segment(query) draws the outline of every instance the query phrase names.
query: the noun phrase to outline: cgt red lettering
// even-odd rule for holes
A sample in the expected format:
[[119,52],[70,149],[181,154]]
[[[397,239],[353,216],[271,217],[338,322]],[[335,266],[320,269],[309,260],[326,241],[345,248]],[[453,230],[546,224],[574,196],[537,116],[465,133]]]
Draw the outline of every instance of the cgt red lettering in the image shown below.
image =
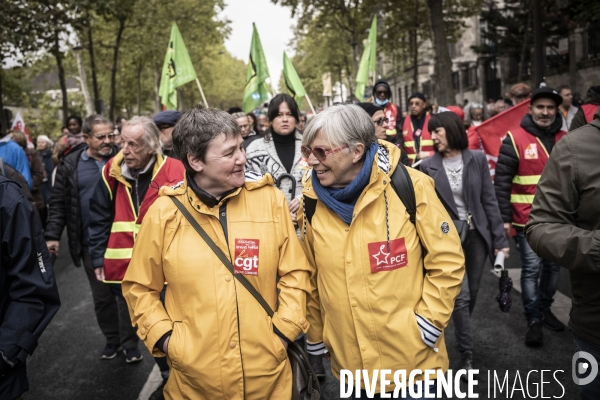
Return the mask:
[[234,273],[248,275],[258,275],[259,261],[259,239],[235,239],[234,264]]
[[375,273],[383,271],[389,271],[404,267],[408,265],[408,260],[404,237],[389,241],[389,247],[387,241],[368,243],[368,249],[371,272]]

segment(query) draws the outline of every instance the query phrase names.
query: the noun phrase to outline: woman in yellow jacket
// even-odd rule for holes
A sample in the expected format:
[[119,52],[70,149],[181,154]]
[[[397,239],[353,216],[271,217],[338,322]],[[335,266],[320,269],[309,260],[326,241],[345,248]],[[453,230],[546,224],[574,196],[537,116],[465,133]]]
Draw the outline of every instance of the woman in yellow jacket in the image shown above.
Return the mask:
[[[439,369],[447,371],[448,359],[442,332],[451,318],[455,298],[459,293],[464,271],[464,259],[459,238],[446,211],[436,195],[431,178],[409,168],[416,199],[416,224],[411,223],[404,204],[391,186],[390,177],[399,164],[400,150],[391,143],[376,140],[372,122],[367,113],[355,105],[338,105],[326,109],[312,120],[303,136],[303,154],[312,168],[304,178],[303,203],[298,216],[303,248],[313,268],[312,297],[308,307],[308,351],[314,355],[330,351],[332,373],[339,379],[341,370],[369,370],[372,375],[374,369],[406,370],[406,377],[413,370]],[[392,392],[395,387],[393,383],[385,388],[385,392]],[[380,382],[376,381],[376,392],[380,392]]]
[[[147,213],[139,233],[128,270],[123,281],[123,292],[129,306],[132,321],[140,337],[154,356],[167,355],[172,371],[163,394],[168,399],[291,399],[291,368],[287,359],[285,338],[293,340],[309,327],[305,313],[309,287],[309,265],[299,244],[284,196],[273,184],[271,176],[249,178],[245,176],[244,167],[246,161],[240,129],[232,117],[220,110],[194,108],[182,116],[173,133],[174,149],[186,167],[186,179],[177,187],[160,189],[161,195]],[[235,266],[235,273],[243,274],[276,312],[271,320],[259,303],[234,277],[181,213],[169,196],[177,198]],[[164,282],[168,282],[164,307],[159,298]]]

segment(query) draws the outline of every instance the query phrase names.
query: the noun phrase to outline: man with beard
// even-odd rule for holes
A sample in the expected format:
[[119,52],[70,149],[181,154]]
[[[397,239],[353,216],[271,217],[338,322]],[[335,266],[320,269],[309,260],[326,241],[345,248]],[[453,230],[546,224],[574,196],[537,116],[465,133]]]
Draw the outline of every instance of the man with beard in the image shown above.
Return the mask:
[[543,338],[542,325],[553,331],[563,331],[565,326],[551,313],[550,309],[557,286],[559,271],[559,266],[550,261],[537,256],[530,247],[524,235],[524,228],[531,210],[537,184],[554,146],[567,132],[561,130],[563,121],[558,115],[558,108],[563,100],[557,91],[548,87],[542,87],[534,91],[529,108],[530,112],[523,117],[519,128],[508,133],[502,144],[496,168],[495,183],[495,190],[504,223],[505,231],[508,237],[513,226],[516,231],[516,240],[518,244],[522,263],[521,281],[523,305],[528,326],[525,341],[526,346],[541,346]]
[[96,280],[89,250],[88,231],[90,220],[90,202],[97,184],[101,179],[101,170],[105,163],[118,151],[117,147],[111,144],[113,129],[112,122],[100,115],[93,115],[85,119],[82,133],[87,144],[65,156],[58,168],[49,206],[49,214],[45,234],[46,243],[49,250],[58,255],[60,239],[65,226],[67,227],[69,251],[74,264],[79,267],[82,262],[89,282],[93,298],[96,317],[101,330],[106,339],[106,344],[100,355],[101,359],[113,359],[124,338],[120,331],[117,304],[114,296],[106,285]]

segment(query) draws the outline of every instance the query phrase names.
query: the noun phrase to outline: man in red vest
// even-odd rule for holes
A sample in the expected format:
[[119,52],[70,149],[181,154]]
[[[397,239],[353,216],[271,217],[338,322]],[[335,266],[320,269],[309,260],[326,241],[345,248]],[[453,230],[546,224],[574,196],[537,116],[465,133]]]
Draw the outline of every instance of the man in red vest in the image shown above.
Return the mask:
[[569,128],[569,132],[573,130],[588,124],[594,119],[594,115],[599,108],[600,104],[600,86],[593,86],[588,89],[586,98],[584,102],[575,115],[573,119]]
[[[157,198],[160,187],[175,185],[184,180],[184,167],[181,161],[162,155],[158,126],[148,117],[135,117],[122,124],[122,150],[106,163],[102,170],[102,179],[98,184],[91,202],[91,219],[89,231],[89,244],[91,257],[97,279],[109,284],[117,299],[121,326],[132,326],[127,306],[121,291],[121,282],[129,264],[135,240],[143,219],[147,211]],[[127,363],[140,361],[143,357],[137,347],[139,338],[123,344]],[[157,360],[163,376],[168,374],[168,367],[164,360]]]
[[418,92],[413,94],[408,98],[410,114],[404,118],[401,127],[402,135],[398,135],[396,142],[399,147],[404,149],[411,161],[411,165],[420,160],[422,160],[434,154],[433,140],[431,139],[431,135],[427,128],[430,116],[426,109],[427,102],[424,94]]
[[524,344],[530,346],[541,346],[543,341],[542,326],[555,331],[564,331],[564,324],[553,315],[550,309],[557,286],[559,271],[559,266],[536,255],[526,241],[523,229],[527,221],[536,190],[537,183],[547,162],[553,147],[567,132],[561,130],[562,120],[558,114],[558,106],[562,103],[562,98],[557,91],[548,87],[537,88],[533,93],[529,107],[530,112],[522,118],[520,127],[507,133],[501,147],[495,172],[495,190],[504,223],[505,231],[508,237],[513,226],[516,231],[516,240],[519,245],[522,267],[521,275],[522,299],[528,326]]

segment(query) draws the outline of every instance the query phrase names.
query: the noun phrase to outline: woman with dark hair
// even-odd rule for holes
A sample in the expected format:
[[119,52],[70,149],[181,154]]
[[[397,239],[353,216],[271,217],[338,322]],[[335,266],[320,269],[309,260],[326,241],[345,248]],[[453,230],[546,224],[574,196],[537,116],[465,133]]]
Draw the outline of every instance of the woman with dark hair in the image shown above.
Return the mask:
[[460,293],[456,300],[452,317],[455,325],[455,333],[459,350],[462,354],[460,369],[473,369],[473,345],[471,331],[470,316],[473,311],[486,257],[493,261],[492,257],[501,251],[508,257],[509,253],[509,245],[503,230],[503,224],[489,171],[486,157],[483,152],[468,150],[468,139],[462,120],[451,111],[432,115],[427,127],[434,142],[435,154],[421,163],[421,171],[434,179],[436,192],[452,219],[466,221],[469,229],[467,239],[463,244],[466,273],[463,280]]
[[299,109],[294,99],[287,94],[279,94],[270,101],[267,115],[270,125],[263,138],[255,140],[249,144],[246,150],[246,170],[263,175],[269,172],[276,181],[283,174],[289,174],[294,177],[296,189],[292,194],[292,184],[291,179],[282,179],[280,187],[286,197],[293,220],[296,221],[296,213],[299,207],[299,200],[302,190],[302,177],[307,164],[301,153],[301,144],[302,136],[296,128],[299,121]]
[[252,112],[250,112],[246,114],[249,119],[250,124],[253,131],[256,135],[259,135],[258,122],[256,115]]
[[66,147],[61,146],[57,146],[57,157],[54,163],[58,165],[61,160],[67,155],[71,152],[84,146],[85,146],[85,142],[82,131],[82,126],[83,122],[80,116],[72,115],[67,118],[67,126],[68,132],[66,138]]

